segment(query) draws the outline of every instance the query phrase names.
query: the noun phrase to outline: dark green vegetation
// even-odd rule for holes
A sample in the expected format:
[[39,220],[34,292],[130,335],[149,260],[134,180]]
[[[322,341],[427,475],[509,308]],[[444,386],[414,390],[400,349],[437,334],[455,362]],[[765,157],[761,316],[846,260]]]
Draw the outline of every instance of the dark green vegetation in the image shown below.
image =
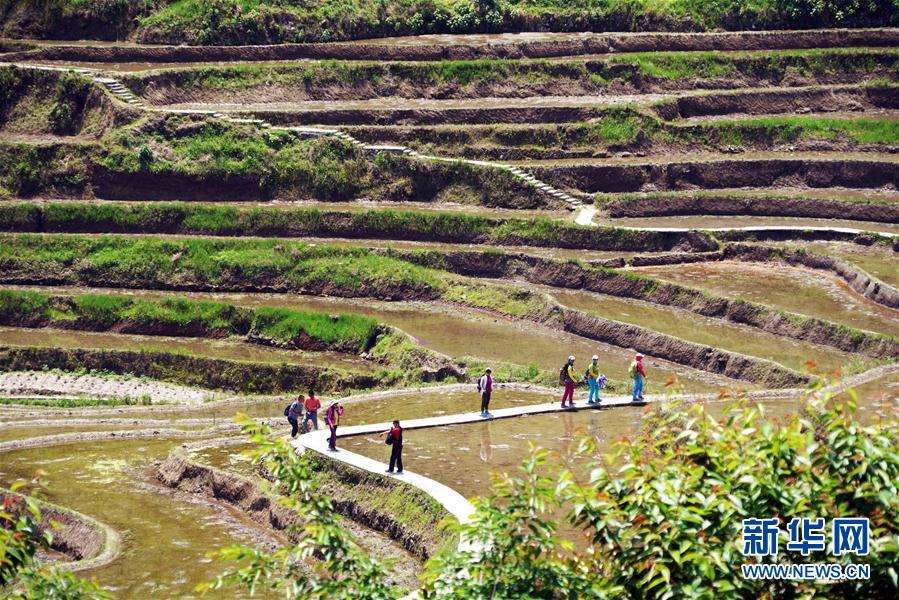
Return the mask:
[[625,229],[588,227],[546,218],[497,218],[445,212],[436,213],[390,210],[343,211],[300,208],[250,208],[179,203],[115,203],[95,204],[62,202],[49,204],[21,203],[0,205],[0,231],[63,233],[160,233],[193,235],[283,237],[328,237],[388,239],[502,245],[517,245],[600,250],[649,251],[691,246],[698,250],[713,250],[718,246],[711,237],[696,233],[684,235],[634,231]]
[[148,402],[142,402],[141,399],[127,398],[98,398],[94,397],[76,398],[55,398],[51,397],[35,398],[22,398],[18,397],[12,398],[0,397],[0,405],[47,407],[70,408],[93,407],[109,407],[143,405],[148,405]]
[[96,584],[79,578],[66,569],[46,564],[38,555],[49,551],[53,538],[53,525],[41,514],[41,504],[33,495],[42,493],[38,486],[33,483],[27,488],[23,482],[16,482],[10,492],[0,492],[0,514],[0,589],[6,599],[27,600],[38,598],[63,598],[72,600],[103,599],[112,597]]
[[212,337],[239,335],[300,348],[345,350],[351,352],[361,352],[371,348],[379,331],[377,322],[367,317],[355,315],[331,315],[280,308],[262,307],[254,311],[224,303],[176,298],[153,300],[106,295],[53,296],[39,292],[0,290],[0,324],[21,327],[55,327],[99,331],[114,329],[121,332]]
[[297,66],[246,65],[203,67],[130,75],[124,79],[140,95],[152,90],[154,97],[175,102],[185,96],[244,93],[255,90],[272,94],[273,90],[298,99],[367,99],[385,96],[449,98],[474,98],[487,96],[516,97],[563,91],[570,95],[608,93],[609,89],[647,92],[668,89],[726,88],[753,83],[779,84],[789,78],[793,86],[804,80],[809,83],[846,83],[876,77],[885,81],[895,81],[899,55],[892,49],[846,49],[749,52],[671,52],[629,53],[602,59],[506,60],[455,60],[420,62],[374,62],[316,61]]
[[298,2],[294,0],[180,0],[169,2],[147,2],[143,0],[53,0],[35,5],[24,0],[1,0],[0,5],[0,30],[6,35],[18,36],[116,39],[127,36],[149,43],[236,44],[324,41],[432,33],[462,33],[549,30],[558,31],[613,31],[745,29],[888,25],[896,22],[895,7],[887,0],[848,4],[834,0],[759,0],[749,5],[732,0],[719,0],[709,3],[684,0],[662,3],[640,0],[621,2],[605,0],[398,0],[390,3],[377,0],[354,0]]
[[[724,588],[737,597],[804,597],[810,588],[835,597],[877,598],[894,596],[899,587],[893,574],[899,551],[894,541],[899,532],[899,462],[897,429],[890,424],[864,428],[853,419],[851,405],[825,409],[815,400],[801,414],[777,423],[765,420],[757,408],[737,407],[720,420],[707,415],[702,407],[655,413],[641,433],[619,443],[610,463],[595,457],[593,442],[586,438],[575,453],[589,464],[573,473],[544,451],[538,450],[515,472],[498,477],[490,496],[476,500],[476,512],[470,522],[450,528],[477,548],[444,551],[426,566],[424,593],[429,597],[654,598],[718,596]],[[391,598],[382,564],[365,553],[328,518],[333,501],[319,493],[308,454],[297,454],[286,442],[272,439],[254,422],[243,424],[280,489],[292,496],[289,504],[309,525],[299,546],[268,553],[236,546],[221,553],[223,558],[240,563],[219,578],[215,586],[234,585],[250,591],[276,589],[288,582],[307,596],[326,591],[329,598]],[[871,579],[833,582],[775,582],[744,579],[739,568],[742,520],[762,515],[789,518],[870,517],[872,549],[866,557],[843,555],[834,562],[870,564]],[[333,557],[326,575],[294,571],[289,557],[301,552]],[[560,518],[587,538],[594,552],[586,553],[558,536]],[[819,559],[782,548],[774,561],[783,564],[811,564]]]

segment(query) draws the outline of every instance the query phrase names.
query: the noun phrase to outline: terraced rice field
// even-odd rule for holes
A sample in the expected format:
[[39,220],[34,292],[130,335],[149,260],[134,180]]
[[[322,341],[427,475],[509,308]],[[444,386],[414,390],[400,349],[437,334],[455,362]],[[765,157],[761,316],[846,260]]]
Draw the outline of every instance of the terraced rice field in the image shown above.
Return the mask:
[[[473,382],[488,365],[502,383],[491,408],[518,408],[555,400],[558,368],[573,353],[580,368],[595,353],[615,398],[631,392],[626,370],[636,350],[647,355],[649,400],[682,394],[722,412],[721,390],[751,391],[774,419],[800,410],[804,389],[821,377],[853,377],[863,422],[897,418],[899,402],[899,30],[873,29],[848,33],[694,34],[656,38],[579,33],[430,36],[312,45],[208,47],[59,41],[0,47],[0,480],[3,486],[44,471],[50,501],[102,521],[122,536],[121,547],[103,564],[84,571],[119,598],[186,597],[221,570],[205,552],[237,542],[268,549],[288,542],[286,524],[257,506],[266,482],[250,460],[232,416],[242,411],[285,432],[282,410],[289,399],[313,387],[323,399],[346,398],[348,426],[451,415],[479,408]],[[564,455],[584,432],[602,449],[642,428],[644,409],[630,407],[444,426],[407,432],[407,468],[471,496],[487,492],[491,475],[519,465],[532,442]],[[422,562],[449,542],[434,527],[446,513],[416,489],[325,461],[316,475],[341,505],[347,524],[375,553],[398,559],[392,577],[405,590],[415,589]],[[382,460],[385,446],[369,433],[340,441],[351,452]],[[393,515],[386,500],[400,498],[417,509]]]

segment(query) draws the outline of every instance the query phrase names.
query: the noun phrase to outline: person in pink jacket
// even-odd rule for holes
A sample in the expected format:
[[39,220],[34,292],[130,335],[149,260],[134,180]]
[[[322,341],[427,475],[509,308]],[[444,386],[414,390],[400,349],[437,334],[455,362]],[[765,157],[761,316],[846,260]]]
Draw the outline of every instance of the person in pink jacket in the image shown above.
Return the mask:
[[326,423],[330,430],[329,449],[333,451],[337,450],[336,444],[337,436],[337,429],[340,419],[344,413],[344,409],[338,401],[332,401],[329,405],[326,412]]
[[569,403],[567,408],[574,409],[574,392],[575,386],[579,381],[574,366],[575,358],[573,355],[568,357],[566,365],[560,370],[560,379],[564,384],[564,390],[561,407],[566,409],[566,402]]

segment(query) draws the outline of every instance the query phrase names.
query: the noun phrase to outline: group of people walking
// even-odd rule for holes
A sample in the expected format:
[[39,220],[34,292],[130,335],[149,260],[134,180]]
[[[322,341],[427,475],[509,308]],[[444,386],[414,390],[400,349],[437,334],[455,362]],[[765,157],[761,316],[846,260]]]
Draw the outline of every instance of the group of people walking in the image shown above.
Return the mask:
[[[562,409],[574,409],[574,394],[576,386],[585,380],[589,389],[587,405],[598,406],[602,403],[600,391],[606,388],[607,377],[599,371],[599,357],[594,354],[581,379],[575,367],[576,357],[571,355],[559,372],[560,382],[564,387],[562,402]],[[306,398],[299,397],[285,408],[284,413],[292,428],[291,437],[295,438],[298,432],[302,429],[303,433],[310,432],[309,423],[318,431],[318,411],[321,407],[321,403],[311,388]],[[385,443],[391,446],[388,473],[403,474],[402,454],[403,444],[403,430],[398,419],[394,420],[390,429],[381,433],[386,436]],[[643,362],[643,354],[637,353],[628,370],[628,375],[633,381],[632,403],[638,404],[644,402],[643,391],[646,374]],[[329,449],[336,452],[337,428],[345,411],[338,400],[331,401],[326,409],[325,422],[330,431]],[[478,379],[477,386],[481,401],[481,416],[490,417],[489,409],[494,383],[492,369],[486,368],[484,374]]]
[[[298,397],[289,405],[285,409],[284,414],[292,428],[290,437],[295,438],[300,430],[305,433],[313,429],[318,431],[318,412],[321,407],[321,402],[315,395],[314,390],[310,389],[307,398]],[[337,428],[341,418],[344,414],[344,408],[338,400],[333,400],[327,407],[325,415],[325,423],[330,431],[329,446],[330,450],[336,450]]]
[[[568,357],[567,361],[560,371],[560,382],[565,386],[561,402],[562,408],[574,409],[574,394],[575,388],[582,380],[578,376],[575,366],[576,357],[572,355]],[[598,355],[593,355],[592,360],[584,373],[583,379],[589,385],[588,405],[601,405],[600,391],[606,387],[607,377],[599,372]],[[643,364],[644,354],[637,353],[628,370],[628,375],[633,381],[632,403],[640,403],[644,402],[643,391],[646,374]]]

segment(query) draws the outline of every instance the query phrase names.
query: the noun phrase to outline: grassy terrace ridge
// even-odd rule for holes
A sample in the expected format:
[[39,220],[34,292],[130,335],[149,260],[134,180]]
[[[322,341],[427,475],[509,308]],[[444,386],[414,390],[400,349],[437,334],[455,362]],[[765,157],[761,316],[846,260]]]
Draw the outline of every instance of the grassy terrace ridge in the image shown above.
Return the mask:
[[0,237],[0,280],[7,283],[84,285],[126,288],[296,292],[308,294],[400,300],[448,301],[517,318],[547,323],[558,321],[559,307],[545,296],[517,286],[473,280],[459,274],[494,278],[515,275],[533,283],[591,290],[684,308],[704,315],[730,319],[790,337],[815,341],[846,350],[881,356],[893,354],[897,341],[892,338],[797,314],[780,312],[764,305],[712,296],[691,288],[664,283],[656,279],[575,261],[555,261],[493,251],[483,252],[403,251],[309,244],[288,240],[190,238],[181,240],[139,239],[110,236],[45,236],[5,234]]
[[590,227],[547,218],[497,218],[456,213],[440,213],[377,209],[359,212],[310,208],[286,208],[215,206],[186,203],[93,203],[59,202],[46,204],[25,202],[0,204],[0,231],[60,233],[157,233],[228,236],[297,237],[307,236],[439,241],[455,243],[532,246],[632,251],[669,250],[675,246],[687,249],[710,250],[718,247],[713,239],[700,233],[674,234],[659,232],[645,232],[609,227]]
[[597,206],[601,208],[613,202],[620,202],[639,201],[645,199],[677,199],[688,200],[692,198],[718,197],[727,197],[737,199],[752,199],[773,200],[783,198],[805,200],[812,202],[825,199],[850,204],[863,204],[886,205],[899,203],[899,197],[895,198],[887,196],[870,195],[870,196],[849,194],[842,190],[810,190],[808,194],[792,191],[769,191],[732,189],[734,190],[676,190],[660,192],[626,193],[604,193],[600,192],[593,195]]
[[225,65],[154,71],[124,75],[121,79],[137,93],[177,101],[179,94],[201,92],[227,93],[259,87],[268,90],[288,87],[292,95],[306,99],[362,99],[386,96],[456,98],[491,96],[539,95],[558,88],[583,94],[607,92],[611,85],[642,90],[692,88],[699,80],[717,81],[716,87],[732,87],[728,79],[779,82],[788,76],[793,80],[804,78],[817,84],[829,78],[842,83],[848,75],[883,78],[895,82],[899,51],[887,48],[842,48],[797,50],[734,52],[677,52],[635,53],[599,59],[580,58],[507,60],[501,59],[429,61],[425,62],[377,62],[326,60],[293,65]]
[[556,124],[524,125],[505,124],[465,126],[455,125],[408,127],[349,126],[347,130],[360,139],[375,143],[403,143],[422,151],[458,154],[466,156],[517,156],[538,158],[560,156],[592,157],[605,153],[629,150],[650,153],[667,153],[712,152],[730,149],[770,150],[786,144],[800,144],[804,142],[827,143],[835,149],[889,150],[899,144],[899,119],[859,116],[854,118],[788,115],[721,120],[686,124],[666,121],[634,106],[605,108],[591,121]]
[[[615,3],[590,0],[543,0],[534,3],[517,0],[404,0],[386,3],[364,0],[289,2],[278,0],[181,0],[159,3],[131,0],[98,3],[85,0],[50,0],[36,6],[26,0],[4,0],[0,34],[16,37],[90,37],[96,39],[132,39],[147,43],[222,45],[328,41],[419,34],[537,31],[700,31],[722,29],[768,29],[846,26],[884,26],[896,23],[895,7],[887,0],[874,0],[868,3],[810,5],[799,0],[758,0],[750,5],[732,0],[721,0],[712,4],[683,0],[661,3],[648,0]],[[71,22],[81,24],[73,30]]]
[[255,310],[237,307],[227,303],[176,298],[156,299],[138,299],[120,296],[93,294],[69,296],[57,296],[31,291],[0,290],[0,324],[21,327],[52,327],[102,331],[114,329],[121,332],[216,337],[227,335],[249,336],[295,347],[342,350],[352,352],[361,352],[371,349],[379,332],[379,325],[375,320],[364,316],[344,314],[335,315],[282,308],[262,307]]

